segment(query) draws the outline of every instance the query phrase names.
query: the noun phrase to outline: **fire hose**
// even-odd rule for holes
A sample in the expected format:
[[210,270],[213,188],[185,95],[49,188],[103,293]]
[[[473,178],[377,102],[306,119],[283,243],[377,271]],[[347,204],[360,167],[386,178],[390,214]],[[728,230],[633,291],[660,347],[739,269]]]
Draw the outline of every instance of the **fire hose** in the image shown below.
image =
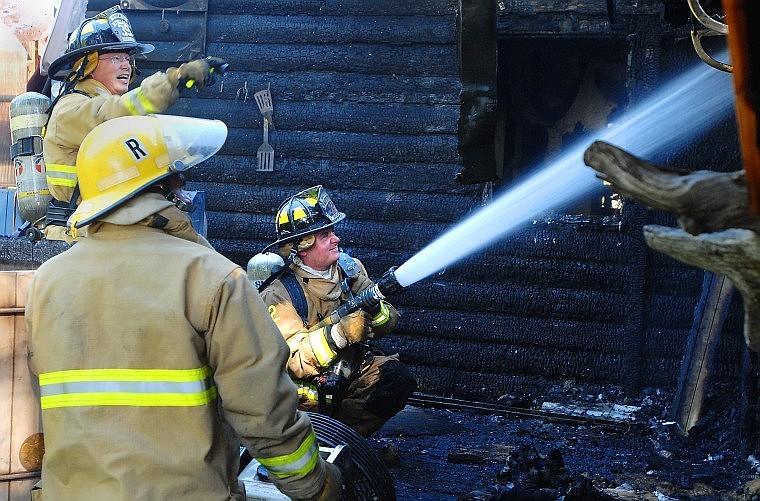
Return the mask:
[[390,296],[395,295],[405,290],[405,287],[401,286],[395,275],[395,271],[397,267],[392,267],[373,285],[366,288],[357,295],[349,298],[348,300],[313,327],[310,331],[317,330],[323,327],[336,324],[344,317],[361,309],[366,311],[370,311],[376,308],[380,302]]

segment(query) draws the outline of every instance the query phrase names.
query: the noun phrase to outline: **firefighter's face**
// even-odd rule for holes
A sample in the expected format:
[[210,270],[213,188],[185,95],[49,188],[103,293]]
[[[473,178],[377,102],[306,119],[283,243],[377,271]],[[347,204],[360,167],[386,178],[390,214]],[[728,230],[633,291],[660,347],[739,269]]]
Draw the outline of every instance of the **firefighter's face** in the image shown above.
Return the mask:
[[133,57],[126,53],[108,53],[100,55],[98,63],[92,74],[93,78],[101,83],[114,95],[122,95],[126,93],[128,89],[132,71],[132,65]]
[[338,247],[340,240],[332,229],[325,229],[315,234],[315,241],[313,245],[307,249],[298,253],[303,263],[315,270],[322,271],[329,269],[332,265],[338,261],[339,255],[339,249]]

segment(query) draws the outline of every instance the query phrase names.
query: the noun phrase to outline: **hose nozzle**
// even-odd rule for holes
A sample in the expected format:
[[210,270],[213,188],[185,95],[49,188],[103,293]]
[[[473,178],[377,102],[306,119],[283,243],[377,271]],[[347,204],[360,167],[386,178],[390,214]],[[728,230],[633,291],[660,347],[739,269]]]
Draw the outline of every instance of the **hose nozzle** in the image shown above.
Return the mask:
[[389,296],[401,293],[405,289],[398,281],[395,274],[397,267],[393,266],[376,282],[376,284],[379,290],[384,296]]
[[326,325],[332,325],[340,321],[340,319],[360,309],[370,312],[376,308],[380,303],[384,299],[388,296],[397,294],[401,292],[405,289],[398,281],[395,276],[395,271],[396,267],[392,267],[373,285],[365,289],[357,295],[351,298],[334,311],[312,329],[316,329]]

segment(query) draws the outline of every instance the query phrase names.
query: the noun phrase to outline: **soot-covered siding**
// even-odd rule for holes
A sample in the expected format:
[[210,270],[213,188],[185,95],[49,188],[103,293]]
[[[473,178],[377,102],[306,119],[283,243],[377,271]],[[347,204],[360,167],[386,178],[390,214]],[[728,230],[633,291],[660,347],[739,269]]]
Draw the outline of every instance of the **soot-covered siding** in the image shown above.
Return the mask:
[[[241,265],[274,238],[273,215],[280,202],[302,188],[323,183],[347,218],[337,229],[348,252],[364,261],[373,277],[404,262],[482,203],[483,185],[459,186],[454,180],[461,167],[457,153],[460,84],[457,59],[455,1],[294,1],[208,0],[207,53],[228,59],[231,71],[209,91],[182,97],[168,112],[225,120],[230,135],[220,154],[189,173],[192,188],[207,192],[208,238],[218,250]],[[379,342],[386,350],[397,351],[418,377],[422,392],[491,400],[505,394],[550,393],[569,381],[595,389],[617,385],[631,391],[650,385],[676,387],[685,340],[700,293],[703,272],[648,250],[643,240],[641,226],[660,217],[631,202],[618,219],[591,218],[581,223],[546,214],[488,248],[417,283],[393,300],[404,315],[398,331]],[[530,10],[522,2],[507,2],[508,12],[499,14],[502,32],[508,18],[516,30],[542,37],[575,32],[579,26],[592,34],[606,34],[608,11],[579,2],[569,19],[563,9]],[[630,85],[634,103],[639,89],[658,85],[659,72],[660,31],[633,45]],[[273,172],[256,172],[256,151],[262,140],[262,119],[252,94],[267,87],[273,93],[275,130],[269,132],[276,158]],[[629,23],[617,31],[651,26],[654,1],[638,10],[629,5],[617,15],[646,15],[647,23]],[[156,30],[133,22],[138,39],[151,42]],[[718,355],[719,374],[732,374],[731,355]],[[143,64],[143,76],[169,65],[163,60]],[[90,1],[90,11],[108,8],[111,2]],[[736,353],[730,342],[724,352]]]

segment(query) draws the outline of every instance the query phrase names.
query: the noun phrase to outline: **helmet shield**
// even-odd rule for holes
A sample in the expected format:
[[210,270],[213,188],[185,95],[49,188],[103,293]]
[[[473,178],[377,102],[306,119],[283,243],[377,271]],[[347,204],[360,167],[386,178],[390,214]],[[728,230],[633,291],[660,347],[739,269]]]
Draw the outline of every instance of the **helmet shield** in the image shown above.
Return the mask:
[[[103,12],[92,18],[85,19],[75,31],[70,35],[66,52],[56,60],[52,62],[47,73],[56,79],[64,79],[74,70],[73,65],[80,59],[89,54],[97,52],[124,52],[134,55],[146,54],[154,50],[154,45],[138,43],[135,38],[129,21],[117,6]],[[79,64],[88,64],[86,61]]]
[[[121,117],[109,120],[95,127],[84,139],[77,157],[78,182],[82,200],[69,221],[69,226],[79,228],[106,214],[154,183],[176,172],[176,165],[182,165],[185,170],[210,157],[220,149],[226,137],[226,127],[222,121],[163,115]],[[187,132],[190,128],[195,129],[193,135]]]
[[275,246],[287,243],[330,227],[345,218],[345,214],[339,211],[327,192],[320,184],[307,189],[291,197],[281,204],[276,215],[275,223],[278,240],[266,247],[262,253]]
[[160,122],[167,148],[172,161],[170,168],[173,172],[182,172],[198,164],[214,155],[225,142],[227,134],[226,124],[218,120],[204,120],[204,127],[199,127],[198,119],[189,117],[166,115],[153,115]]

